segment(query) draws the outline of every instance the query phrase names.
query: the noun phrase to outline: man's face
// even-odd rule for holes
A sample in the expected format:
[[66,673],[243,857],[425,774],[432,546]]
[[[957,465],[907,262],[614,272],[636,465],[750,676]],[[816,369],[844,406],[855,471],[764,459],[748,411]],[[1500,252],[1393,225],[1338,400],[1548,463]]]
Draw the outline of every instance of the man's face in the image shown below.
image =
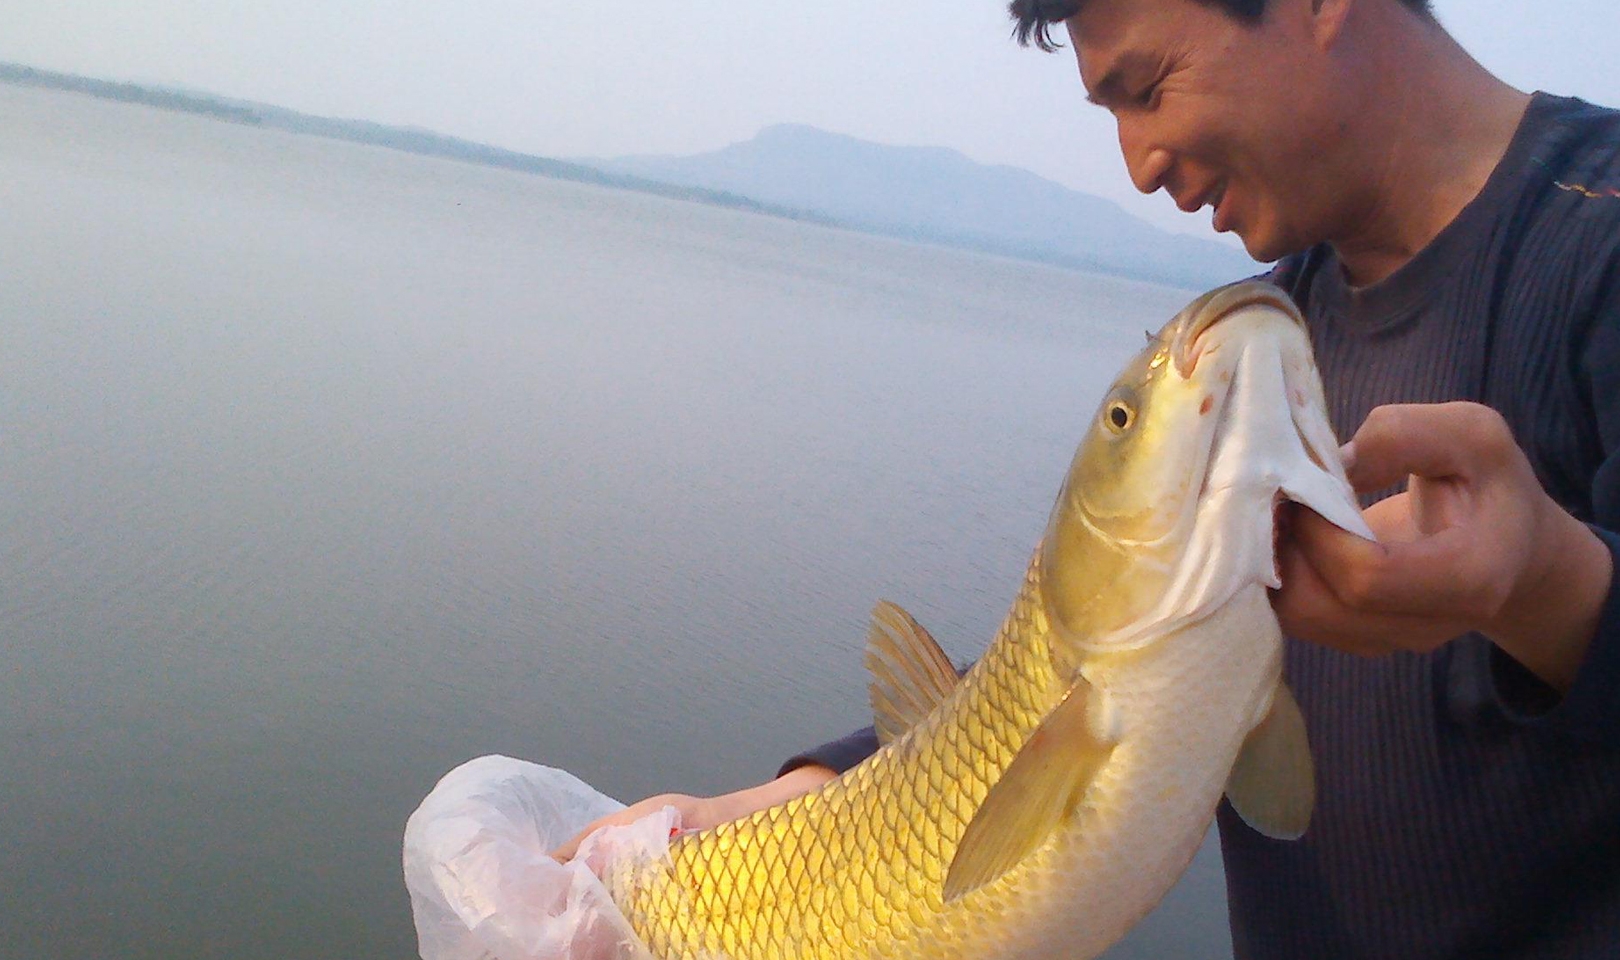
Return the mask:
[[1066,23],[1089,97],[1115,114],[1123,156],[1135,185],[1146,194],[1164,188],[1184,211],[1212,207],[1215,230],[1236,232],[1255,259],[1272,260],[1331,238],[1340,225],[1345,174],[1342,148],[1345,100],[1337,91],[1326,47],[1318,38],[1311,0],[1275,0],[1259,23],[1243,23],[1217,8],[1188,0],[1090,0]]

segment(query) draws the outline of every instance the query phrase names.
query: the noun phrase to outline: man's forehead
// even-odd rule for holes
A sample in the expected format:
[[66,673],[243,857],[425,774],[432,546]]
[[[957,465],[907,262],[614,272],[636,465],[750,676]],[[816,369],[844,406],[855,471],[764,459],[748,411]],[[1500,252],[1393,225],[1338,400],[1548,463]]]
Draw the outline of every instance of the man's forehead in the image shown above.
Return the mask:
[[1151,23],[1151,17],[1166,15],[1160,0],[1087,0],[1064,23],[1078,63],[1082,82],[1091,96],[1096,99],[1108,91],[1101,90],[1135,59],[1145,55],[1142,45],[1145,39],[1142,27]]

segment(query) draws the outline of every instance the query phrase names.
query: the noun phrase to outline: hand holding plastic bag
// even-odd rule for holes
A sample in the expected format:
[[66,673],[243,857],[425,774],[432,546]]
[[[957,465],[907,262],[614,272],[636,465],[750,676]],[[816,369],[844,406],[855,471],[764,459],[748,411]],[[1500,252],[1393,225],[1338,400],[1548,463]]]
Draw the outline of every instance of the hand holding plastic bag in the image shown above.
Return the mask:
[[594,820],[624,807],[567,772],[502,756],[486,756],[465,763],[444,776],[407,821],[404,844],[404,869],[423,959],[432,960],[649,960],[647,953],[597,877],[608,864],[627,858],[666,857],[672,832],[679,827],[677,811],[668,807],[628,826],[607,828],[587,838],[571,861],[561,864],[546,854]]

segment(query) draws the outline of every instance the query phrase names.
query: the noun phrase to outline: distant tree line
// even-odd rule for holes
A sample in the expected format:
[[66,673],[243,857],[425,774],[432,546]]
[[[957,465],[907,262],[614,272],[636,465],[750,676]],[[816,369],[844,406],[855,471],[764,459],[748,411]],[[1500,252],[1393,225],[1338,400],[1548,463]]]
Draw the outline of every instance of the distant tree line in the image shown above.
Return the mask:
[[544,176],[717,205],[830,225],[833,221],[814,214],[760,203],[734,194],[668,184],[627,175],[606,172],[587,166],[513,151],[428,131],[362,121],[320,117],[266,104],[235,101],[163,88],[95,79],[0,62],[0,82],[68,91],[107,99],[195,114],[222,120],[359,143]]
[[200,114],[237,123],[259,124],[263,121],[254,109],[232,105],[214,99],[161,88],[153,88],[127,83],[112,82],[41,70],[19,65],[0,63],[0,81],[23,85],[65,90],[93,95],[102,98]]

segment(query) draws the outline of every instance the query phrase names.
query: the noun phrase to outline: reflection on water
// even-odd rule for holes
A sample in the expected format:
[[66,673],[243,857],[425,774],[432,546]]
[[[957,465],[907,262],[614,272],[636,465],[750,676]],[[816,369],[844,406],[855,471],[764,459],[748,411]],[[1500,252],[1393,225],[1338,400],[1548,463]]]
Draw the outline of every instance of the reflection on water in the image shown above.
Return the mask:
[[[0,614],[6,652],[0,700],[0,956],[397,958],[416,954],[398,861],[402,822],[439,775],[469,757],[496,751],[565,767],[625,799],[661,789],[714,792],[767,776],[788,753],[866,722],[860,650],[866,612],[880,595],[906,604],[958,658],[980,651],[1004,613],[1086,417],[1119,362],[1188,297],[1186,293],[65,95],[0,87]],[[1117,956],[1220,956],[1227,950],[1218,863],[1211,856]]]

